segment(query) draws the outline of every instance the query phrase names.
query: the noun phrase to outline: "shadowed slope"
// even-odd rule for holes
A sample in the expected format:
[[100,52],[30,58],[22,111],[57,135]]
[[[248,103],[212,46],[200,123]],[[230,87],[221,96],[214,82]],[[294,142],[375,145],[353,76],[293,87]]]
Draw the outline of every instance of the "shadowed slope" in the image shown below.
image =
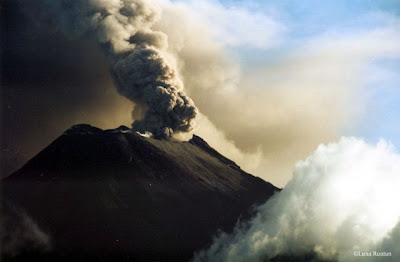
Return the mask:
[[159,140],[132,133],[125,127],[109,130],[103,130],[87,125],[73,126],[14,174],[3,180],[3,193],[6,200],[18,206],[23,207],[44,232],[51,236],[53,251],[45,257],[69,260],[77,256],[86,259],[93,258],[163,260],[189,259],[194,250],[202,248],[209,243],[218,230],[230,231],[239,217],[248,218],[252,206],[265,201],[277,190],[274,186],[241,170],[236,164],[218,153],[199,137],[195,136],[188,142],[179,142]]

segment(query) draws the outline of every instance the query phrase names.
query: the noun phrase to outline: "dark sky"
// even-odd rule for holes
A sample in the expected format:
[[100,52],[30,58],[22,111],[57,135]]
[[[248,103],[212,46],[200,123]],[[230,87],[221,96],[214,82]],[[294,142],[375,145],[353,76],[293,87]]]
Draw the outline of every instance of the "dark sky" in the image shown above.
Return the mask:
[[7,175],[19,167],[51,142],[73,124],[88,123],[104,128],[112,128],[123,124],[130,125],[131,103],[117,93],[113,85],[106,62],[102,56],[101,51],[95,44],[83,39],[68,39],[53,28],[49,28],[43,24],[36,24],[26,17],[15,1],[8,0],[1,2],[1,114],[1,158],[2,176]]

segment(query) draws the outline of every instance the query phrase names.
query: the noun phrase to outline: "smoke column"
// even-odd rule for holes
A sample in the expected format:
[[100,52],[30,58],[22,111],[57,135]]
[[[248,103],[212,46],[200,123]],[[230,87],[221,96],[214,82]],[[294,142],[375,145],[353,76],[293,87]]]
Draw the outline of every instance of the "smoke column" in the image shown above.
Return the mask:
[[[299,162],[295,168],[294,177],[282,191],[258,208],[258,214],[246,225],[237,226],[233,235],[223,234],[217,237],[210,248],[197,254],[194,261],[268,261],[275,258],[295,258],[302,261],[334,261],[399,261],[400,217],[400,206],[398,201],[400,197],[400,157],[391,146],[382,141],[375,147],[355,138],[343,138],[339,143],[319,146],[317,150],[304,161]],[[373,255],[369,259],[357,255],[369,252]]]
[[158,21],[161,11],[153,1],[137,0],[79,0],[75,1],[63,0],[42,0],[38,1],[22,1],[25,11],[40,23],[50,24],[67,35],[75,37],[85,36],[95,40],[104,51],[110,65],[110,70],[119,93],[131,100],[138,106],[142,107],[139,111],[145,109],[141,119],[136,119],[132,125],[133,130],[141,132],[151,132],[155,137],[164,138],[171,137],[174,132],[186,132],[192,129],[197,110],[193,102],[183,91],[183,84],[177,74],[177,70],[173,57],[166,52],[167,46],[167,36],[162,32],[152,30],[153,24]]

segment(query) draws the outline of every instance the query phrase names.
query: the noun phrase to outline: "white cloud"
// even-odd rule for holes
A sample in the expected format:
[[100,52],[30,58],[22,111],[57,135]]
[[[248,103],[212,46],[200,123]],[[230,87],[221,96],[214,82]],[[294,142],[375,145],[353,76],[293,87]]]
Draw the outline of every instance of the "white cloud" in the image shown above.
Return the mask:
[[[185,89],[194,100],[201,112],[227,140],[233,142],[242,155],[255,155],[261,150],[261,159],[258,167],[250,172],[279,186],[284,186],[291,177],[293,164],[299,159],[306,157],[318,144],[334,140],[344,133],[350,133],[355,130],[365,111],[370,93],[362,88],[367,78],[363,74],[366,67],[375,61],[383,58],[398,59],[400,43],[397,24],[390,19],[371,30],[365,29],[324,32],[310,39],[299,41],[297,46],[292,46],[293,41],[272,58],[265,56],[265,63],[243,67],[238,61],[237,56],[247,55],[234,53],[225,42],[216,40],[213,30],[218,23],[210,25],[210,20],[202,8],[195,9],[195,1],[188,4],[164,1],[161,22],[155,26],[169,36],[169,51],[176,57],[179,70],[185,85]],[[215,2],[201,2],[196,5],[208,4],[210,10],[226,8],[221,13],[229,13],[228,9]],[[226,156],[228,150],[220,145],[226,143],[209,143]],[[203,138],[207,141],[212,138],[209,131]],[[242,161],[236,160],[241,167],[248,167]],[[254,12],[247,9],[242,12]],[[275,38],[281,38],[279,32]]]
[[286,29],[285,25],[270,15],[265,14],[265,12],[257,12],[242,4],[225,6],[218,1],[204,0],[199,1],[191,1],[184,3],[178,2],[194,12],[193,13],[204,21],[206,26],[210,31],[215,39],[229,46],[236,47],[243,47],[263,49],[267,49],[278,45],[284,37]]
[[[296,165],[293,178],[284,189],[265,204],[258,208],[258,213],[248,226],[244,225],[237,227],[232,235],[224,234],[216,238],[211,248],[196,255],[195,261],[261,261],[280,255],[288,255],[299,257],[309,254],[313,254],[320,259],[337,259],[341,261],[360,261],[358,257],[353,256],[355,251],[370,252],[376,251],[397,253],[397,247],[392,244],[398,237],[398,228],[395,228],[400,216],[400,207],[396,202],[400,197],[400,155],[396,153],[393,147],[382,141],[375,147],[371,146],[360,140],[353,138],[342,138],[340,142],[327,145],[320,145],[316,151],[305,160],[300,162]],[[398,261],[399,257],[392,257],[392,261]]]

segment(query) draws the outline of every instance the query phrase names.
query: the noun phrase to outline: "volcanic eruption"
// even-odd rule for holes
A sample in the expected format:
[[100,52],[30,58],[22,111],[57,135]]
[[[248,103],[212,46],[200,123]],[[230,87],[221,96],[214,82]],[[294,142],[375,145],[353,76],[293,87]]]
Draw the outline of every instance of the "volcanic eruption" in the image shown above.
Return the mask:
[[152,26],[159,18],[160,8],[151,1],[137,0],[87,1],[83,0],[75,1],[58,0],[54,1],[33,1],[24,2],[24,9],[37,21],[53,25],[67,35],[75,37],[88,37],[93,40],[104,50],[104,54],[108,61],[115,85],[119,93],[135,103],[135,110],[141,113],[141,119],[135,119],[132,125],[133,131],[138,131],[142,133],[149,132],[156,138],[170,138],[175,132],[187,132],[193,129],[194,121],[197,111],[192,99],[183,92],[183,84],[178,74],[173,56],[165,52],[168,46],[167,35],[159,31],[152,30]]

